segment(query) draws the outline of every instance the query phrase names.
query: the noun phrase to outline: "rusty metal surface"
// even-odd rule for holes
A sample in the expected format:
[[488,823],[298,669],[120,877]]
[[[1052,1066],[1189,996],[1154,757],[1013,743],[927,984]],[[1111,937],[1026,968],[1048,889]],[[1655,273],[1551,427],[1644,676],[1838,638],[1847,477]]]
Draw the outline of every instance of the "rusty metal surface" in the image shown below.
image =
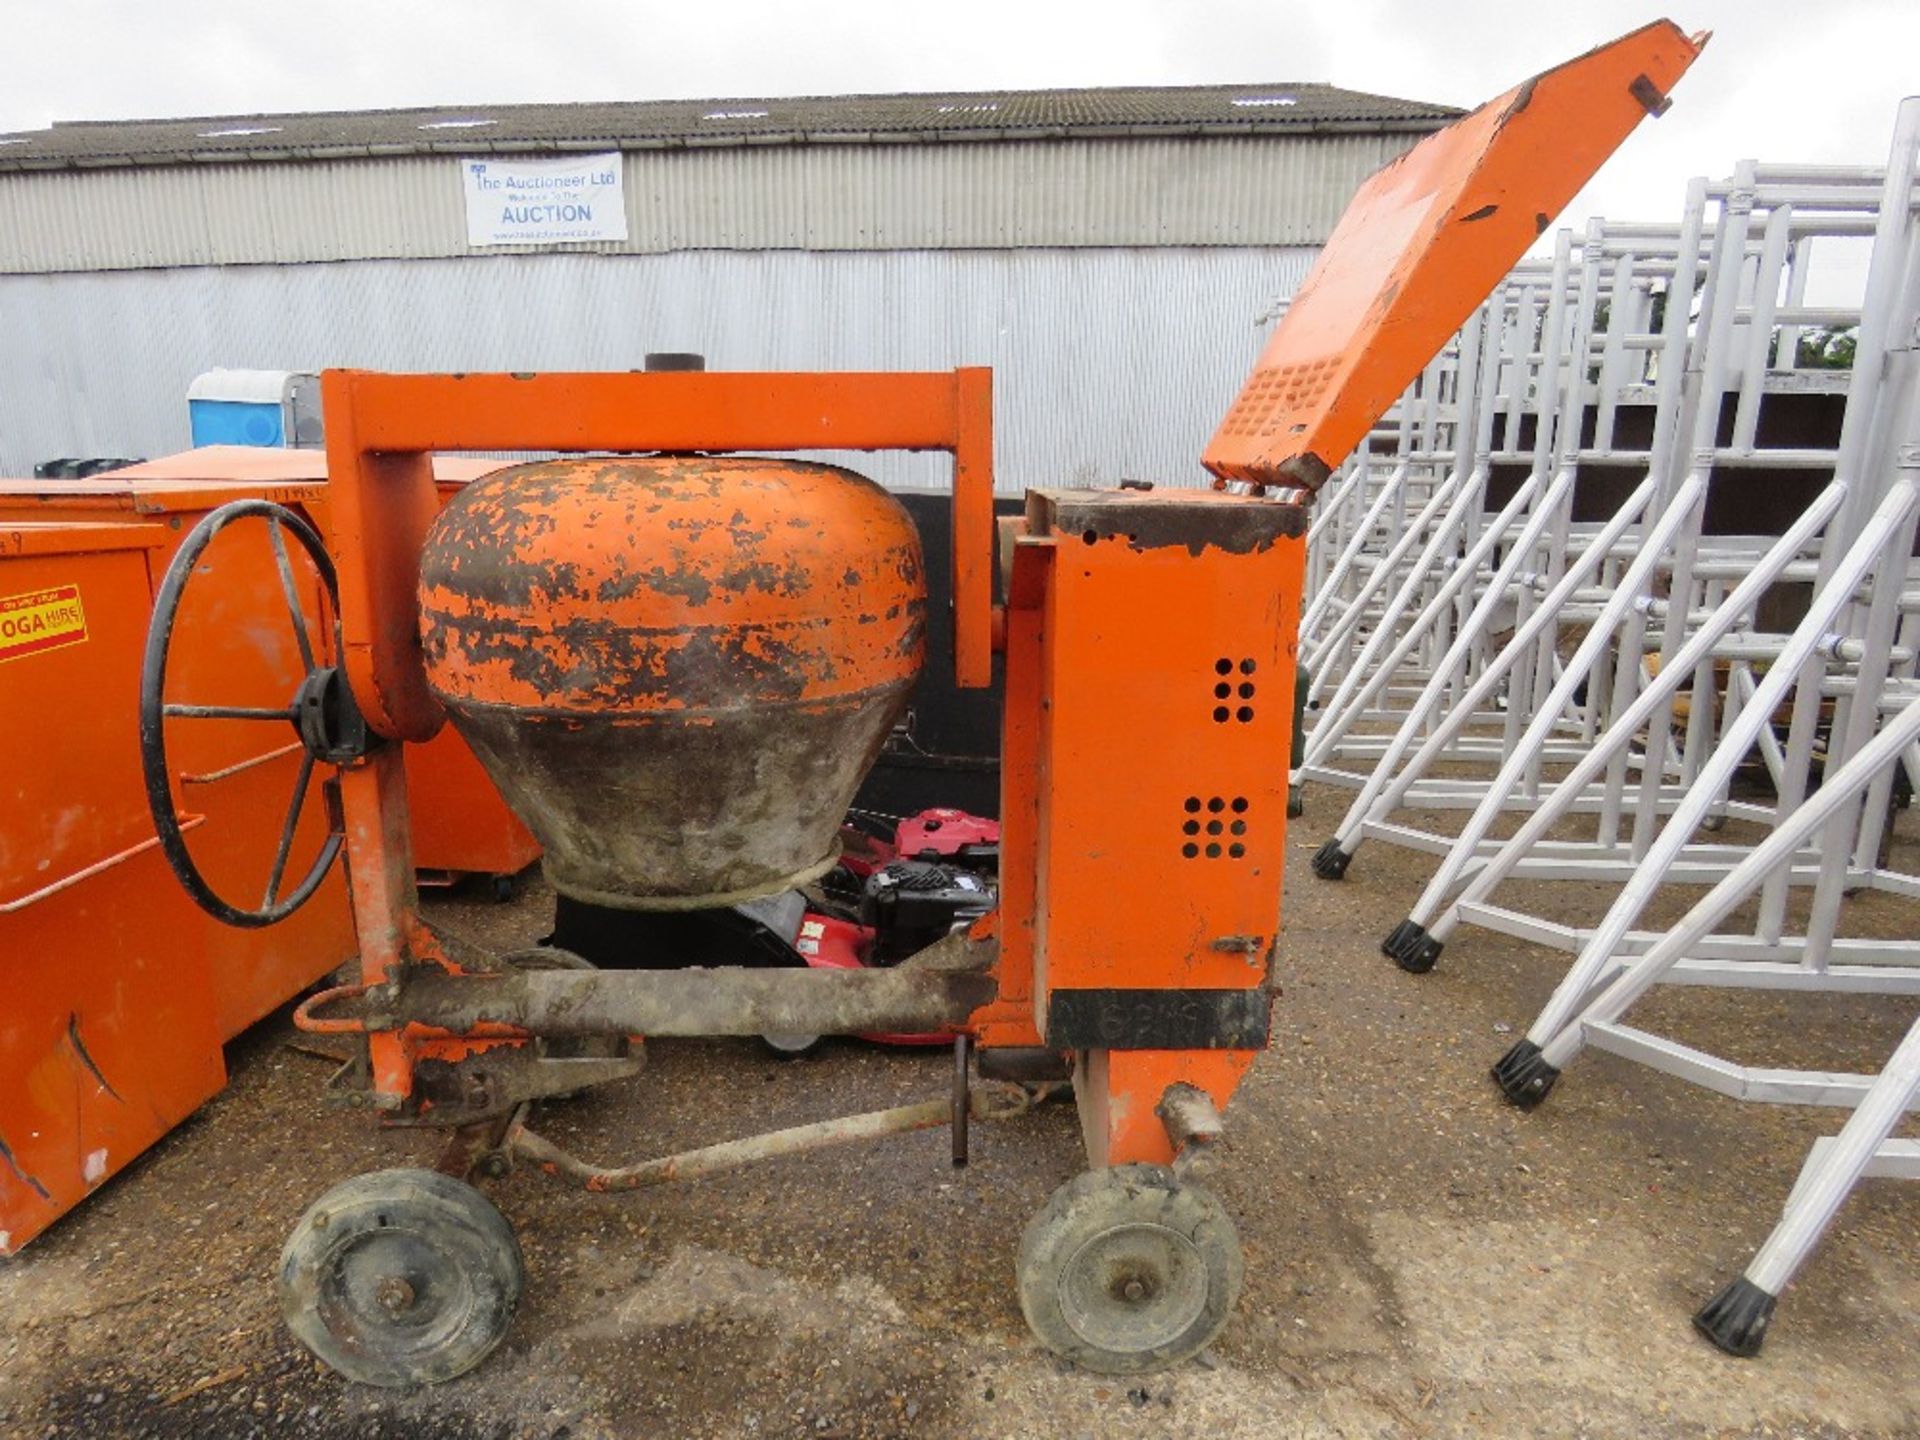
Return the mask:
[[1182,1083],[1169,1086],[1154,1109],[1159,1117],[1176,1152],[1176,1169],[1184,1176],[1191,1173],[1197,1165],[1203,1166],[1207,1153],[1220,1141],[1225,1129],[1223,1117],[1210,1096],[1195,1086]]
[[616,1168],[595,1165],[576,1156],[524,1126],[516,1126],[506,1140],[512,1152],[550,1174],[574,1180],[590,1190],[606,1192],[630,1190],[713,1174],[780,1156],[941,1126],[951,1121],[949,1102],[935,1100],[798,1126]]
[[1038,536],[1058,533],[1083,539],[1124,538],[1135,550],[1177,545],[1196,556],[1210,546],[1234,555],[1264,550],[1279,541],[1304,536],[1307,526],[1305,508],[1282,500],[1189,489],[1150,490],[1119,489],[1111,490],[1033,490],[1027,494],[1027,533]]
[[452,1130],[433,1166],[438,1173],[463,1181],[501,1150],[510,1123],[517,1118],[511,1111],[499,1117],[465,1123]]
[[[638,1074],[646,1062],[643,1047],[615,1054],[554,1055],[543,1041],[528,1045],[495,1045],[455,1060],[424,1058],[415,1063],[415,1096],[419,1103],[417,1116],[396,1118],[396,1124],[411,1118],[432,1126],[473,1123],[501,1117],[520,1104],[570,1095]],[[623,1037],[603,1037],[618,1044]]]
[[[601,1166],[576,1155],[528,1128],[523,1117],[508,1127],[505,1149],[552,1175],[572,1180],[595,1192],[624,1191],[703,1177],[777,1157],[954,1124],[957,1137],[971,1120],[991,1121],[1022,1116],[1052,1096],[1051,1088],[1032,1091],[1008,1087],[996,1093],[972,1092],[964,1101],[932,1100],[796,1126],[618,1167]],[[955,1139],[956,1165],[965,1142]]]
[[[421,546],[439,511],[428,455],[446,449],[540,449],[690,452],[817,449],[932,449],[953,455],[955,534],[992,535],[991,372],[965,367],[948,373],[707,373],[390,375],[336,370],[322,374],[334,524],[331,531],[339,562],[346,663],[356,696],[374,729],[388,738],[431,739],[447,718],[422,669],[420,611]],[[955,670],[963,687],[991,683],[991,596],[986,558],[955,548]]]
[[420,569],[423,646],[431,689],[546,851],[546,871],[558,890],[580,900],[639,908],[728,903],[789,888],[833,863],[839,818],[903,707],[924,653],[924,583],[917,534],[900,504],[866,479],[835,467],[776,460],[705,456],[552,461],[512,468],[471,485],[448,505],[428,535]]
[[[984,368],[943,373],[707,373],[389,375],[329,370],[321,378],[328,423],[329,528],[339,563],[344,661],[357,698],[373,729],[390,739],[431,739],[448,717],[426,671],[422,631],[422,547],[441,515],[430,456],[447,449],[655,452],[696,461],[714,450],[927,449],[953,456],[955,533],[991,534],[991,375]],[[630,520],[638,522],[645,504],[617,514],[573,506],[561,538],[560,511],[532,531],[558,548],[529,556],[543,593],[520,619],[553,619],[554,601],[568,591],[576,620],[646,627],[649,602],[659,602],[673,628],[694,598],[671,587],[621,593],[620,583],[638,567],[628,562],[699,546],[667,522],[710,521],[700,542],[713,548],[678,571],[742,569],[726,549],[779,507],[768,503],[653,513],[637,548]],[[341,777],[341,814],[360,946],[359,1004],[376,993],[391,999],[403,974],[470,968],[448,944],[424,930],[407,855],[408,809],[398,747],[382,747]],[[389,1119],[426,1117],[431,1100],[416,1087],[416,1069],[433,1060],[459,1067],[480,1050],[523,1043],[525,1029],[475,1021],[460,1031],[362,1019],[304,1021],[367,1029],[368,1104]],[[992,676],[989,557],[955,553],[955,672],[963,685],[986,685]],[[810,616],[834,630],[834,575],[782,597],[782,582],[743,588],[723,581],[706,598],[741,598],[735,624],[782,622]],[[515,673],[511,654],[492,655],[488,674],[467,673],[449,692],[477,704],[554,718],[564,708],[565,686],[590,675],[563,674],[562,705]],[[877,487],[847,483],[844,471],[772,464],[789,488],[803,477],[836,479],[843,509],[790,514],[786,544],[838,513],[873,522],[891,509],[900,533],[912,537],[911,524]],[[786,703],[825,709],[893,684],[885,647]],[[879,1023],[854,1007],[852,1030],[924,1030],[976,1009],[956,979],[944,1005],[901,1006],[913,1012],[901,1024]],[[853,564],[839,571],[841,610],[857,625],[885,585],[863,585]],[[922,600],[897,565],[893,616],[880,611],[884,623],[918,622]],[[476,604],[475,594],[445,597],[471,620],[512,623],[515,608]],[[846,796],[818,785],[788,797],[799,807],[832,799],[827,825],[836,827]],[[670,1032],[648,1021],[617,1020],[614,1032],[731,1033],[683,1021]],[[629,713],[698,719],[655,691]],[[854,526],[856,548],[887,555],[885,525]],[[623,863],[615,882],[645,901],[663,898]],[[910,678],[918,647],[893,646],[890,662]],[[595,977],[515,977],[504,984],[595,983]],[[615,718],[605,707],[576,711],[576,719]],[[579,637],[547,635],[563,649]],[[571,782],[592,789],[592,778],[574,775]]]

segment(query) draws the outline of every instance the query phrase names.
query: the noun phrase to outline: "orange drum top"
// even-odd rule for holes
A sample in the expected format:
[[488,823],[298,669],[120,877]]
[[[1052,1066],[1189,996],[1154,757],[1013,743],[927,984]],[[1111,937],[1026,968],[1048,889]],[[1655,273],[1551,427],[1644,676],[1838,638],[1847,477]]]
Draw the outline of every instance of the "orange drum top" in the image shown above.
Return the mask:
[[561,460],[516,467],[477,481],[449,502],[429,530],[421,558],[421,635],[428,686],[545,850],[546,874],[562,893],[594,904],[649,908],[726,905],[800,885],[834,863],[840,819],[903,707],[922,662],[925,602],[918,534],[902,506],[873,482],[832,466],[757,458],[669,456]]
[[836,699],[912,680],[923,652],[924,590],[918,535],[902,507],[878,485],[838,467],[761,458],[663,457],[558,460],[514,467],[473,483],[447,505],[430,532],[422,558],[422,636],[429,682],[441,698],[541,712],[631,713]]

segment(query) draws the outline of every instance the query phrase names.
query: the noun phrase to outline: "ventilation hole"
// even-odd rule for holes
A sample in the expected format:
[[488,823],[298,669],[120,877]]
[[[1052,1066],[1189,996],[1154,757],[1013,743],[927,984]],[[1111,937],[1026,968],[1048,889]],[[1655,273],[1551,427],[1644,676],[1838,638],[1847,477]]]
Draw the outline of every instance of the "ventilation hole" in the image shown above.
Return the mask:
[[1219,858],[1221,851],[1221,846],[1216,843],[1211,843],[1206,846],[1206,852],[1207,858]]
[[1200,822],[1196,820],[1188,820],[1182,825],[1183,833],[1190,835],[1197,835],[1200,830]]
[[1229,718],[1230,712],[1226,707],[1222,706],[1215,709],[1213,713],[1213,718],[1216,723],[1226,723]]
[[1224,676],[1230,674],[1233,668],[1233,662],[1227,658],[1217,660],[1215,668],[1217,673]]
[[[1231,807],[1235,813],[1245,813],[1249,807],[1246,797],[1236,797],[1232,800]],[[1198,809],[1197,802],[1190,804],[1189,809]]]
[[1220,797],[1211,797],[1207,803],[1207,808],[1210,813],[1218,814],[1225,808],[1223,799]]
[[1184,809],[1189,813],[1197,813],[1201,808],[1202,803],[1199,797],[1195,796],[1189,796],[1184,803]]
[[1242,706],[1237,710],[1236,717],[1240,723],[1248,723],[1252,721],[1255,713],[1252,707],[1248,706]]
[[1181,852],[1184,858],[1192,859],[1198,855],[1199,851],[1198,846],[1192,843],[1187,843],[1182,846]]
[[1229,846],[1228,851],[1230,858],[1238,859],[1244,857],[1245,852],[1245,848],[1242,844],[1234,843]]
[[1216,698],[1223,700],[1229,698],[1232,692],[1232,686],[1225,682],[1221,682],[1214,687],[1214,693]]
[[1088,529],[1083,532],[1082,537],[1084,543],[1090,546],[1097,542],[1098,537],[1095,531],[1091,529]]
[[1212,836],[1218,836],[1223,833],[1223,823],[1218,820],[1213,820],[1208,822],[1206,829],[1208,834]]
[[1247,830],[1247,823],[1243,820],[1236,820],[1231,823],[1230,829],[1231,833],[1237,836],[1246,834]]
[[1252,657],[1241,659],[1239,666],[1240,672],[1247,675],[1254,674],[1257,668],[1256,662]]
[[1255,687],[1252,683],[1242,683],[1238,688],[1239,697],[1244,700],[1253,698],[1256,692]]

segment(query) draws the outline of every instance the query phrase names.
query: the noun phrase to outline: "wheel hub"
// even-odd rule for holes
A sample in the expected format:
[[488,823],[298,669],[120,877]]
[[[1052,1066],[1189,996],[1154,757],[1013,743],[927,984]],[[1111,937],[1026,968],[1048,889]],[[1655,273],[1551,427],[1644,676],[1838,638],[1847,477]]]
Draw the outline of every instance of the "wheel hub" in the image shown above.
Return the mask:
[[1146,1220],[1113,1226],[1087,1239],[1073,1254],[1061,1273],[1058,1290],[1061,1314],[1072,1330],[1088,1343],[1112,1351],[1144,1351],[1174,1342],[1197,1322],[1208,1304],[1207,1264],[1191,1240],[1177,1230]]
[[478,1364],[502,1339],[524,1287],[524,1262],[511,1228],[485,1196],[471,1186],[435,1170],[397,1169],[355,1177],[336,1186],[307,1210],[282,1251],[280,1277],[281,1310],[294,1334],[324,1363],[357,1382],[407,1387],[453,1378]]
[[376,1289],[376,1301],[391,1314],[397,1314],[411,1307],[416,1299],[414,1288],[406,1279],[398,1276],[389,1276],[382,1280]]
[[406,1230],[380,1229],[364,1235],[338,1253],[322,1278],[319,1301],[330,1327],[343,1337],[388,1354],[432,1351],[463,1324],[474,1299],[472,1286],[457,1264],[426,1236]]
[[367,755],[379,739],[370,730],[341,669],[336,667],[316,667],[303,678],[293,700],[294,724],[303,744],[318,759],[344,765]]

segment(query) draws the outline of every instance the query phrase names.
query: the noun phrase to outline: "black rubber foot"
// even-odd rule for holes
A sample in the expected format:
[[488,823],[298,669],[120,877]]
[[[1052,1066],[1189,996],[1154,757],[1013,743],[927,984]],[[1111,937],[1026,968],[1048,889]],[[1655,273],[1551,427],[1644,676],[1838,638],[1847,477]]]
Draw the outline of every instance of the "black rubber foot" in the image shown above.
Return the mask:
[[1353,857],[1342,849],[1336,838],[1325,843],[1315,854],[1311,863],[1313,872],[1321,879],[1337,881],[1343,878]]
[[1417,974],[1429,973],[1433,968],[1444,948],[1444,942],[1432,938],[1424,928],[1409,919],[1397,926],[1382,943],[1382,952],[1397,963],[1403,970]]
[[1695,1327],[1722,1351],[1737,1357],[1753,1357],[1760,1351],[1777,1299],[1743,1276],[1729,1285],[1695,1314],[1693,1320]]
[[1522,1108],[1532,1108],[1544,1100],[1559,1077],[1561,1071],[1543,1060],[1541,1048],[1529,1040],[1523,1039],[1515,1044],[1492,1069],[1492,1076],[1510,1102]]
[[1302,817],[1305,813],[1304,792],[1297,784],[1289,789],[1286,807],[1286,814],[1289,819],[1296,819]]

